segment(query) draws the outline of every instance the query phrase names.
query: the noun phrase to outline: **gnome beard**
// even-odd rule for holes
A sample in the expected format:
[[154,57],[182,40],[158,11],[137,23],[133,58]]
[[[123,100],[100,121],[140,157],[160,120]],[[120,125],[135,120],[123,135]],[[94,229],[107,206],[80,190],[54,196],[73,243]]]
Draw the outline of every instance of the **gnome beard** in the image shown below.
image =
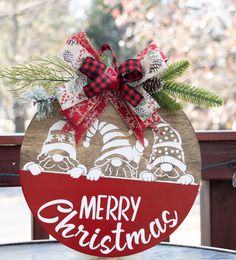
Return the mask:
[[63,151],[64,154],[62,155],[61,153],[62,151],[57,150],[52,153],[52,152],[45,154],[47,153],[40,154],[37,159],[39,160],[39,166],[48,171],[52,169],[54,170],[52,171],[57,171],[62,172],[60,171],[66,172],[78,166],[79,165],[78,161],[71,158],[70,157],[68,153],[66,153]]
[[126,158],[124,159],[116,157],[108,159],[107,159],[105,163],[104,164],[100,166],[102,170],[106,176],[120,177],[127,178],[137,178],[137,171],[136,173],[138,166],[139,165],[134,162],[128,162]]
[[24,166],[24,170],[28,170],[29,171],[34,175],[38,175],[42,172],[56,173],[63,174],[68,174],[73,178],[78,178],[82,175],[84,175],[88,172],[85,166],[81,164],[76,160],[70,157],[69,154],[64,151],[62,156],[61,152],[63,151],[57,152],[60,150],[55,150],[54,152],[42,153],[39,155],[37,159],[38,159],[39,163],[30,162],[28,163]]

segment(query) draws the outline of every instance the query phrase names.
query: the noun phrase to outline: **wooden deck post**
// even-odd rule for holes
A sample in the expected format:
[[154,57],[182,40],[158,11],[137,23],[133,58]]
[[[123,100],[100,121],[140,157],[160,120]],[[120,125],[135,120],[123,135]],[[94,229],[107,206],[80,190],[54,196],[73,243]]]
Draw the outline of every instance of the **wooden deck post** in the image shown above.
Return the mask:
[[[203,180],[201,194],[201,231],[202,245],[226,248],[236,250],[236,204],[236,189],[232,185],[232,178],[234,173],[234,169],[236,169],[236,164],[231,164],[232,160],[236,160],[236,132],[230,131],[218,131],[216,132],[200,132],[197,134],[200,145],[202,160],[202,178]],[[222,166],[219,165],[221,162]]]

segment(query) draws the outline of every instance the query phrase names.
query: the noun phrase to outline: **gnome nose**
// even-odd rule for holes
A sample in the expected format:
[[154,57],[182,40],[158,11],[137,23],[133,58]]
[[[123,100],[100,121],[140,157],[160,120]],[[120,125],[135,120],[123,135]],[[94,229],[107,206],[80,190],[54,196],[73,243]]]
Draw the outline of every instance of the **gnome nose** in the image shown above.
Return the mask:
[[64,161],[63,160],[63,156],[59,154],[56,154],[52,156],[53,161],[58,162]]
[[118,167],[122,165],[122,161],[121,160],[117,158],[113,158],[111,161],[111,163],[114,167]]
[[173,171],[172,170],[173,168],[172,164],[166,163],[162,163],[160,167],[162,171],[167,172]]

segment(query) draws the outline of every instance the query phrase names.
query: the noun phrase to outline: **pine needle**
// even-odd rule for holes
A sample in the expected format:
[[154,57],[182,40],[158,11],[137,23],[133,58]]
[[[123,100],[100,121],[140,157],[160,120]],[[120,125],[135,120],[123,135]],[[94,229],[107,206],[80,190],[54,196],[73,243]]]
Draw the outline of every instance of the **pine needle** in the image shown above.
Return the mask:
[[178,82],[164,81],[163,91],[173,97],[183,101],[195,104],[200,106],[207,107],[217,107],[223,105],[223,101],[220,97],[213,93],[205,89],[198,87],[193,86],[184,82]]
[[164,70],[160,76],[163,81],[167,81],[173,80],[180,76],[187,70],[190,65],[189,61],[187,60],[182,59],[182,60],[177,61],[169,65],[168,65],[167,69]]
[[19,94],[23,92],[36,86],[42,86],[47,93],[53,95],[55,87],[71,80],[75,75],[74,71],[65,63],[56,57],[46,58],[37,58],[31,63],[24,64],[20,64],[10,68],[6,68],[0,69],[0,77],[3,81],[3,86],[7,88],[15,94]]
[[113,67],[112,60],[112,59],[104,54],[102,54],[101,56],[101,60],[104,64],[105,62],[106,67]]
[[155,100],[157,101],[161,108],[166,109],[171,111],[175,111],[182,110],[183,107],[182,104],[179,103],[162,90],[161,90],[156,93],[152,95]]

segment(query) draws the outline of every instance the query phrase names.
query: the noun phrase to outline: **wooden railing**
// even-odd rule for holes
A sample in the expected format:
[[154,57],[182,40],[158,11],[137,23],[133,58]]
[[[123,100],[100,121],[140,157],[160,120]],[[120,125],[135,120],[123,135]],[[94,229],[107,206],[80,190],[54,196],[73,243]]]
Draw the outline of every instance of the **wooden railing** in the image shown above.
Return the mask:
[[232,183],[236,170],[236,132],[230,131],[218,131],[216,132],[198,132],[197,135],[199,142],[201,151],[202,163],[202,176],[201,201],[200,207],[201,211],[201,236],[203,245],[232,249],[236,250],[236,190]]
[[[232,181],[236,174],[236,132],[228,131],[205,131],[203,132],[197,132],[197,136],[200,145],[202,160],[202,176],[201,201],[201,233],[202,245],[226,248],[236,250],[236,188],[233,188]],[[0,135],[0,187],[9,187],[20,186],[18,171],[19,169],[20,149],[23,138],[23,134],[19,135]],[[47,239],[48,235],[40,226],[35,219],[32,219],[32,239]]]

